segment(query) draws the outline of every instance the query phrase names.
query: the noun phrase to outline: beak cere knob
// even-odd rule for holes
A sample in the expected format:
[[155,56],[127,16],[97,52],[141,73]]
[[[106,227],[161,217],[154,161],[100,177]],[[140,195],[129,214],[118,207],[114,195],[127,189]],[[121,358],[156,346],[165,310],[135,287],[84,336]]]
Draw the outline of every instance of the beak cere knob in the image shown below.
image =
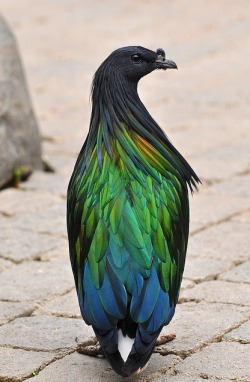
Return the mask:
[[167,59],[166,58],[165,51],[161,48],[156,49],[157,59],[155,63],[156,67],[156,69],[164,69],[162,70],[171,69],[177,69],[177,66],[175,62],[171,60]]
[[164,57],[165,59],[166,54],[165,56],[165,52],[162,48],[158,48],[156,51],[157,55],[160,56]]

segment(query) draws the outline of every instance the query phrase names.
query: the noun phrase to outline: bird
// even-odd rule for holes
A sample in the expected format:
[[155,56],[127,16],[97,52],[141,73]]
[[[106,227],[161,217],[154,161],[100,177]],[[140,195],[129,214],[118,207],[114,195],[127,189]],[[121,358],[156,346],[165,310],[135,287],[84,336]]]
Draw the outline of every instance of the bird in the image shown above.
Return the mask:
[[[197,175],[150,114],[140,99],[137,89],[139,80],[155,70],[177,69],[176,62],[166,58],[165,51],[160,48],[155,51],[139,46],[128,46],[113,51],[98,68],[94,76],[91,89],[92,109],[88,134],[81,149],[68,185],[67,198],[67,224],[70,258],[82,317],[87,324],[92,326],[103,353],[116,373],[124,377],[139,374],[146,366],[151,356],[158,338],[163,327],[169,324],[174,315],[183,274],[189,233],[189,189],[192,194],[200,181]],[[121,340],[126,337],[130,342],[130,348],[126,357],[121,355]]]

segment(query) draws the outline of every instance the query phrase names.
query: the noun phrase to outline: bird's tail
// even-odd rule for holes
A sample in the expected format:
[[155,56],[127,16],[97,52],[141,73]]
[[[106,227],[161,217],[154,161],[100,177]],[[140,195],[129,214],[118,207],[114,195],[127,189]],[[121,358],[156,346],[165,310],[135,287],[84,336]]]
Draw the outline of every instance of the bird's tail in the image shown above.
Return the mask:
[[149,360],[154,349],[155,344],[156,340],[160,333],[161,329],[156,332],[152,333],[148,333],[143,329],[142,325],[139,324],[137,329],[135,341],[131,351],[122,369],[122,373],[126,376],[129,376],[138,372],[144,368]]
[[116,328],[115,329],[103,332],[95,328],[93,328],[95,332],[97,338],[100,344],[104,354],[114,371],[118,374],[124,377],[127,377],[127,375],[123,373],[123,371],[124,361],[118,349],[118,332]]
[[139,324],[137,329],[136,336],[133,346],[126,361],[124,361],[118,349],[118,332],[116,328],[112,330],[104,332],[94,328],[95,333],[100,344],[102,348],[104,354],[114,371],[118,374],[124,377],[127,377],[138,372],[143,369],[149,360],[153,351],[155,344],[157,338],[161,330],[160,328],[157,332],[152,333],[148,333],[143,329],[142,325]]

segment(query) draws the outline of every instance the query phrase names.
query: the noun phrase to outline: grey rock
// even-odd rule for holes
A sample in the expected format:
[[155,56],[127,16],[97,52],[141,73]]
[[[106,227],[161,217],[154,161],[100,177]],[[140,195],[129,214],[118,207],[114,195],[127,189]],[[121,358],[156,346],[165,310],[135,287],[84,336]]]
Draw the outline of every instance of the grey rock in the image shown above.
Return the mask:
[[223,303],[243,305],[250,305],[249,297],[250,293],[250,284],[228,282],[228,281],[215,280],[213,281],[205,281],[199,284],[192,288],[183,291],[182,298],[185,302],[186,300],[205,301],[212,302],[219,303],[217,302]]
[[26,303],[14,302],[4,301],[0,301],[0,325],[7,323],[9,321],[22,316],[30,316],[34,309],[34,304],[25,302]]
[[0,381],[20,381],[28,377],[32,376],[32,373],[36,373],[40,368],[48,364],[55,357],[55,353],[50,352],[24,351],[26,350],[0,347]]
[[241,379],[249,380],[250,378],[249,359],[250,345],[230,342],[222,342],[218,343],[214,343],[201,350],[201,351],[188,357],[180,364],[176,366],[176,371],[187,373],[193,375],[199,375],[204,377],[202,378],[210,377],[234,379],[240,380]]
[[250,322],[248,319],[248,321],[244,323],[239,327],[231,331],[224,336],[224,339],[232,341],[237,341],[241,343],[250,343]]
[[[227,304],[211,304],[201,302],[203,303],[185,303],[177,305],[175,316],[171,322],[167,327],[164,327],[161,334],[168,334],[174,332],[176,333],[176,338],[162,347],[169,352],[175,352],[186,355],[195,349],[196,349],[216,338],[222,337],[225,332],[231,327],[245,319],[249,309],[244,307],[235,306]],[[186,289],[187,292],[192,289]]]
[[38,129],[31,103],[25,79],[24,74],[15,39],[10,29],[2,17],[0,15],[0,187],[12,179],[14,172],[17,167],[23,166],[29,171],[42,166],[41,159],[41,153],[40,138]]
[[0,327],[0,345],[15,346],[33,350],[55,351],[59,349],[72,348],[76,347],[76,337],[80,337],[82,342],[93,335],[93,332],[91,328],[84,323],[83,320],[48,316],[35,316],[33,317],[29,317],[19,318],[7,324]]
[[0,299],[12,301],[40,301],[50,297],[64,294],[74,287],[74,282],[69,261],[67,262],[54,260],[56,261],[31,261],[16,265],[13,267],[1,273],[1,278]]

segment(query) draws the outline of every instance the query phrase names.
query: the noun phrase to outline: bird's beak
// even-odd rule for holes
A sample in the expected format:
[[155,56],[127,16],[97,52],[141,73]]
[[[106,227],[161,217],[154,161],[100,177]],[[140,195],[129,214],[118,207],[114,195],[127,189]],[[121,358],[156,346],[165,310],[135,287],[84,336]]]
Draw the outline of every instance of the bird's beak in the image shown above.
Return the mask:
[[162,70],[171,69],[178,69],[176,63],[174,61],[167,59],[162,55],[158,55],[156,62],[155,60],[156,69],[164,69]]

